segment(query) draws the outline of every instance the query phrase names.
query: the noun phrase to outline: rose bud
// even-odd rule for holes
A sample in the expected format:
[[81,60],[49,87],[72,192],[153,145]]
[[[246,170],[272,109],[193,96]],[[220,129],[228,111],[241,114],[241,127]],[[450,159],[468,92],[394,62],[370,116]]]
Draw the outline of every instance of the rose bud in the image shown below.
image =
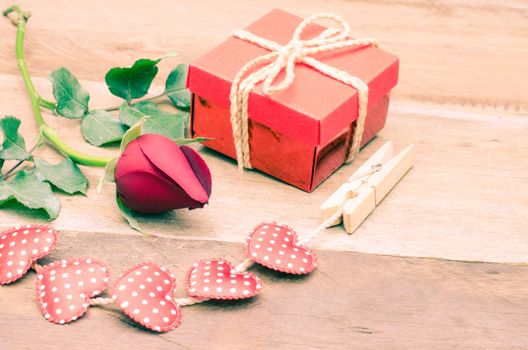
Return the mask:
[[153,134],[147,134],[139,137],[129,143],[117,163],[114,175],[118,195],[125,205],[135,211],[148,214],[159,213],[174,209],[187,208],[201,208],[208,202],[211,191],[211,176],[208,166],[196,151],[186,146],[179,146],[173,141],[165,136]]

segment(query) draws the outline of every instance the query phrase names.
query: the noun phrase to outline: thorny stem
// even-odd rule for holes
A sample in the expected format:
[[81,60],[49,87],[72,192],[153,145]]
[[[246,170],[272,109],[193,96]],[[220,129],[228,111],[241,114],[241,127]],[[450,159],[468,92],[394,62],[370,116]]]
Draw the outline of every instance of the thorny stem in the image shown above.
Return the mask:
[[[16,56],[19,69],[27,91],[30,97],[33,112],[35,120],[44,138],[56,149],[65,156],[69,157],[74,161],[80,164],[91,166],[103,167],[112,159],[109,157],[104,157],[88,155],[81,152],[68,145],[58,136],[57,132],[44,121],[40,107],[50,107],[53,102],[45,100],[39,96],[33,84],[25,61],[23,48],[26,24],[31,14],[20,9],[19,5],[13,5],[4,11],[3,15],[11,20],[12,24],[16,26],[17,30],[16,37]],[[16,16],[9,16],[13,13]]]

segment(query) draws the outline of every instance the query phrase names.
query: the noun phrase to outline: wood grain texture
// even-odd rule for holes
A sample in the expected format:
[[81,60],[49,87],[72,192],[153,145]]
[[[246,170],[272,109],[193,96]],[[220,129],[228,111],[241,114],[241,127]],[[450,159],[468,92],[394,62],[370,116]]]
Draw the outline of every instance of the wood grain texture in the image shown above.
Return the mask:
[[[452,0],[401,0],[397,1],[337,0],[269,0],[265,1],[253,0],[236,1],[202,0],[189,1],[159,0],[153,1],[137,0],[132,4],[124,0],[111,1],[95,0],[88,6],[82,2],[59,0],[50,5],[42,2],[26,0],[19,3],[36,14],[30,21],[28,39],[28,55],[33,71],[38,75],[46,76],[59,65],[67,67],[82,79],[102,80],[109,67],[131,64],[139,55],[157,57],[176,50],[181,60],[190,61],[222,41],[235,30],[244,26],[273,8],[279,7],[304,17],[317,12],[334,12],[341,15],[351,23],[353,34],[358,37],[375,36],[385,48],[401,57],[401,80],[394,94],[397,99],[503,110],[524,113],[528,112],[528,80],[521,78],[528,70],[528,60],[522,59],[528,55],[528,4],[521,0],[490,1]],[[16,64],[10,57],[15,43],[10,35],[1,35],[0,40],[0,60],[9,63],[0,65],[0,73],[16,73]],[[12,29],[7,21],[0,21],[0,33],[10,33]],[[172,64],[163,64],[162,73],[168,72]],[[1,0],[4,8],[10,4],[10,0]]]
[[[35,274],[31,273],[16,284],[0,288],[0,346],[1,350],[50,349],[251,349],[480,349],[526,349],[528,345],[525,335],[528,324],[528,290],[519,288],[528,278],[528,267],[494,264],[477,264],[410,258],[400,258],[321,250],[318,254],[319,268],[309,277],[290,277],[257,267],[252,269],[264,282],[262,293],[251,301],[231,302],[212,302],[183,308],[182,325],[174,332],[158,335],[133,326],[114,306],[90,307],[87,314],[75,323],[64,326],[53,325],[42,318],[35,300]],[[151,260],[167,265],[176,276],[179,286],[177,294],[183,295],[184,275],[193,262],[211,255],[238,262],[242,257],[241,244],[134,237],[65,231],[60,233],[60,243],[48,260],[80,256],[91,256],[102,259],[107,263],[112,274],[111,284],[119,273],[140,260]]]
[[[129,65],[139,57],[158,57],[172,50],[181,53],[177,58],[163,61],[152,94],[160,90],[167,73],[179,62],[192,60],[256,17],[277,6],[302,16],[322,11],[336,12],[350,21],[357,36],[375,36],[385,48],[401,57],[401,82],[393,94],[387,126],[360,154],[358,161],[341,169],[310,195],[255,171],[239,175],[233,161],[207,150],[199,149],[213,172],[213,195],[206,209],[138,218],[145,230],[164,237],[142,237],[126,225],[114,202],[114,186],[108,184],[100,195],[94,191],[101,169],[83,168],[92,183],[87,196],[61,197],[62,215],[52,224],[63,231],[58,249],[45,261],[89,255],[109,263],[114,276],[129,266],[148,259],[167,265],[176,272],[180,287],[187,268],[197,259],[217,256],[237,262],[242,259],[241,243],[250,229],[263,220],[279,220],[296,228],[301,236],[319,224],[319,205],[385,141],[394,141],[397,151],[410,143],[416,143],[416,165],[351,237],[339,227],[325,231],[309,245],[318,250],[320,268],[309,278],[292,279],[257,268],[253,270],[267,282],[263,293],[253,301],[236,303],[209,303],[185,309],[182,327],[171,333],[157,336],[133,326],[111,308],[91,308],[87,316],[70,326],[52,326],[40,316],[34,297],[34,274],[27,275],[22,281],[0,289],[0,349],[109,349],[248,349],[426,349],[528,349],[524,334],[528,326],[527,268],[503,263],[525,261],[528,248],[528,137],[528,81],[521,76],[527,69],[528,5],[523,0],[450,0],[348,1],[344,0],[192,1],[104,1],[80,2],[57,0],[51,3],[28,0],[20,4],[33,12],[27,35],[27,56],[38,90],[50,98],[52,85],[44,78],[57,66],[69,67],[91,94],[91,108],[119,104],[101,81],[109,67]],[[37,131],[14,57],[14,30],[6,20],[0,20],[0,114],[15,115],[23,120],[22,133],[31,146]],[[78,122],[45,115],[66,141],[89,153],[116,154],[113,148],[97,149],[81,141]],[[0,227],[28,222],[28,212],[19,205],[9,204],[0,209]],[[38,151],[50,159],[60,159],[53,150]],[[473,263],[415,258],[425,257],[483,262]],[[2,9],[12,4],[7,0],[0,0]],[[31,220],[45,222],[44,214]],[[414,256],[403,258],[370,254]]]
[[[394,141],[397,152],[410,142],[416,144],[416,164],[351,237],[339,227],[325,231],[312,242],[313,247],[320,248],[412,256],[424,256],[460,260],[504,262],[524,262],[528,248],[528,175],[525,170],[528,163],[528,153],[519,151],[527,146],[528,118],[504,114],[500,116],[476,114],[466,111],[420,107],[396,102],[392,104],[387,127],[360,154],[358,161],[342,168],[312,193],[308,194],[256,171],[239,174],[233,161],[206,149],[201,151],[213,173],[213,194],[209,205],[203,209],[191,211],[182,210],[162,215],[138,218],[146,232],[178,238],[218,240],[240,242],[249,230],[263,220],[277,220],[291,225],[302,235],[319,225],[319,205],[334,191],[376,150],[387,140]],[[87,198],[82,196],[62,196],[62,214],[53,224],[61,229],[135,235],[120,215],[114,201],[115,187],[111,184],[105,186],[101,195],[95,192],[97,180],[102,173],[101,169],[84,167],[91,183]],[[23,118],[23,133],[28,141],[37,136],[20,78],[9,75],[1,75],[7,93],[0,95],[0,102],[4,113]],[[68,142],[85,151],[99,154],[116,153],[114,149],[98,149],[82,142],[78,122],[47,115],[48,119]],[[108,106],[116,103],[102,83],[82,82],[92,94],[92,106]],[[27,222],[27,211],[17,205],[5,205],[0,213],[3,226]],[[43,79],[36,79],[37,87],[48,96],[51,84]],[[44,155],[56,157],[52,150],[44,149]]]

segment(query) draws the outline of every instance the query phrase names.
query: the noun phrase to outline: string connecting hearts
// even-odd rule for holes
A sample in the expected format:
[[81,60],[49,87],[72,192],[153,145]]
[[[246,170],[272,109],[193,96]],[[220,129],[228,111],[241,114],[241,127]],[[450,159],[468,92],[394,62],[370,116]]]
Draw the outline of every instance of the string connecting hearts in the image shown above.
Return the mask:
[[[201,260],[193,264],[186,274],[186,289],[189,296],[185,298],[175,298],[176,282],[174,276],[167,268],[152,262],[143,262],[130,268],[118,276],[106,297],[101,296],[109,286],[110,272],[104,262],[91,258],[75,258],[57,261],[42,266],[36,261],[50,253],[57,243],[58,234],[52,227],[44,225],[23,225],[0,233],[0,284],[13,283],[25,275],[31,267],[37,272],[36,292],[38,304],[45,319],[56,324],[64,324],[72,322],[84,315],[91,306],[115,304],[131,319],[146,328],[158,332],[168,332],[179,326],[182,316],[181,308],[213,299],[220,300],[237,300],[255,297],[261,290],[263,285],[260,279],[246,270],[255,263],[276,271],[293,274],[308,274],[316,268],[316,254],[298,240],[296,232],[288,226],[274,222],[258,224],[248,235],[245,246],[246,260],[235,266],[225,259],[219,258]],[[321,225],[312,236],[332,222],[332,217]]]

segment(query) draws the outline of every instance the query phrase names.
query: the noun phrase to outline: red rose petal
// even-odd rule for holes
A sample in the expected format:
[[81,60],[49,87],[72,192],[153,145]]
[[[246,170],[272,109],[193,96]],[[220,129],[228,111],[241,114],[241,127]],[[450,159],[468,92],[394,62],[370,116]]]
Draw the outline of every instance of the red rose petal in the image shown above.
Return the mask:
[[196,208],[203,207],[203,204],[196,201],[191,198],[178,186],[150,173],[142,172],[132,172],[123,176],[116,183],[117,191],[124,203],[135,211],[147,214],[154,213],[158,213],[177,208]]
[[120,275],[111,292],[113,298],[118,306],[132,319],[149,329],[160,332],[166,332],[175,329],[179,325],[181,318],[181,310],[179,305],[173,301],[173,296],[176,283],[169,271],[165,268],[153,263],[142,263],[137,265]]
[[57,233],[52,227],[45,225],[24,225],[5,231],[0,234],[0,284],[7,284],[17,280],[27,272],[33,262],[46,255],[53,249],[57,240]]
[[208,196],[212,195],[211,194],[212,188],[212,180],[210,171],[207,165],[204,160],[193,148],[183,145],[179,147],[184,154],[193,170],[196,175],[197,179],[201,182]]
[[247,272],[241,272],[239,273],[233,272],[234,268],[229,262],[223,259],[208,259],[194,263],[192,268],[188,271],[187,278],[187,289],[190,296],[195,297],[211,299],[243,299],[252,297],[259,293],[262,285],[259,279],[252,274]]
[[[154,175],[161,175],[162,173],[154,167],[152,163],[148,160],[139,146],[137,140],[134,140],[128,144],[125,150],[120,157],[116,166],[114,176],[116,180],[120,179],[123,176],[133,171],[142,172],[146,172],[150,173]],[[171,179],[169,177],[168,181]]]
[[58,261],[44,266],[38,271],[36,288],[39,305],[44,316],[47,320],[54,323],[63,324],[74,321],[85,313],[89,306],[89,302],[90,298],[97,296],[107,287],[108,283],[109,273],[105,264],[93,259],[88,258],[84,259],[75,259]]
[[306,274],[312,272],[316,266],[316,259],[315,254],[312,250],[297,243],[297,235],[294,230],[285,225],[270,222],[258,225],[249,235],[246,241],[246,255],[251,258],[256,262],[271,269],[283,272],[295,274]]
[[192,168],[178,145],[171,140],[163,136],[151,134],[141,135],[137,140],[139,145],[143,152],[152,163],[174,181],[193,199],[201,203],[207,203],[209,198],[205,190],[200,182],[197,178]]

